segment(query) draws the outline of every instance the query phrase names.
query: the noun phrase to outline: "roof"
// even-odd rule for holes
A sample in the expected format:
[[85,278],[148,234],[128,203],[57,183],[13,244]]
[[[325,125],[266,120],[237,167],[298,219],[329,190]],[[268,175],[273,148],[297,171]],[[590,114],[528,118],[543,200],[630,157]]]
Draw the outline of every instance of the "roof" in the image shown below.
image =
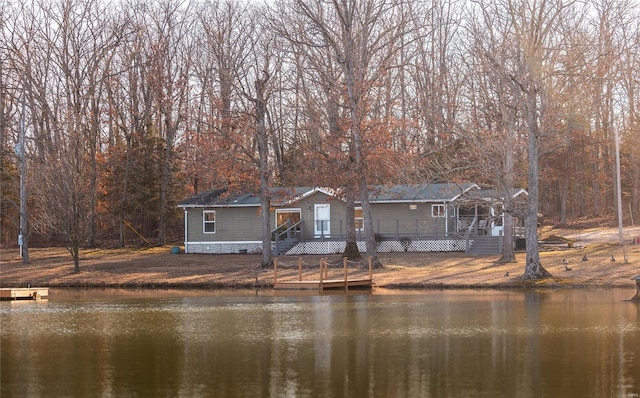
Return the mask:
[[[260,206],[260,197],[259,193],[252,192],[235,194],[230,192],[225,188],[205,191],[192,196],[179,203],[178,207],[253,207]],[[297,201],[316,192],[323,192],[329,195],[333,195],[332,190],[321,188],[299,187],[276,187],[270,189],[272,201],[272,205],[285,205],[289,203]]]
[[432,183],[431,184],[409,185],[381,186],[376,186],[371,189],[370,200],[373,203],[394,203],[417,202],[446,202],[454,200],[464,193],[473,188],[479,188],[475,183]]
[[[375,186],[370,189],[370,203],[406,203],[429,202],[446,202],[454,200],[472,188],[479,188],[475,183],[434,183],[415,185]],[[260,206],[260,197],[258,193],[243,193],[233,194],[224,188],[209,190],[195,195],[182,201],[178,206],[183,208],[204,207],[255,207]],[[270,189],[273,206],[283,206],[295,202],[319,192],[332,196],[336,196],[336,192],[328,188],[314,187],[284,187]]]

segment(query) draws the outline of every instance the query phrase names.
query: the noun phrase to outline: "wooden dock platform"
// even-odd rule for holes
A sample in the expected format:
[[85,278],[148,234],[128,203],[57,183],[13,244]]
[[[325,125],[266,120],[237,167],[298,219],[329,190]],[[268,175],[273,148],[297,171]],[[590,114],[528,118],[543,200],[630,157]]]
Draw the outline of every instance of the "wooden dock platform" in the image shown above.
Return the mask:
[[336,289],[342,289],[347,290],[351,288],[372,288],[372,283],[371,279],[365,278],[361,279],[348,279],[347,281],[335,279],[331,280],[322,280],[324,281],[317,280],[295,281],[282,281],[274,283],[274,289],[311,289],[315,290]]
[[0,300],[33,300],[44,299],[48,298],[49,287],[29,287],[27,288],[0,288]]
[[369,272],[368,277],[359,277],[357,278],[348,276],[347,262],[346,257],[343,262],[343,277],[338,279],[336,278],[328,279],[328,265],[325,259],[320,261],[320,269],[319,278],[315,280],[302,280],[302,264],[300,260],[298,263],[298,276],[297,280],[278,280],[278,263],[276,258],[274,261],[274,290],[287,289],[310,290],[316,290],[320,291],[332,289],[337,290],[341,289],[346,291],[357,288],[361,289],[364,288],[369,289],[373,288],[372,267],[371,260],[369,260]]

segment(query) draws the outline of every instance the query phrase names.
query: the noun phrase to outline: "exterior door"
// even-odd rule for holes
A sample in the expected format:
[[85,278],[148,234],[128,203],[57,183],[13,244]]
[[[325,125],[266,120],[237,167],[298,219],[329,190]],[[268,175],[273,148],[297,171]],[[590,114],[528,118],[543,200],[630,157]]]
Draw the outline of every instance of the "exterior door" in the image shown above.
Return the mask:
[[316,237],[329,237],[330,233],[330,204],[314,204],[314,233]]

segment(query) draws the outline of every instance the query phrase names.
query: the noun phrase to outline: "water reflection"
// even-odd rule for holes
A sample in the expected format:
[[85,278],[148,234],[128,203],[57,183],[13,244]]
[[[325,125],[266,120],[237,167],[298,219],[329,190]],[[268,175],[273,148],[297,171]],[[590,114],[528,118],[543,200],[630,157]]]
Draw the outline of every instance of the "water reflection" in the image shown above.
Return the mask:
[[533,396],[592,397],[637,397],[640,392],[640,305],[623,301],[630,293],[622,290],[500,291],[489,290],[376,292],[372,295],[275,296],[270,291],[154,291],[104,290],[52,291],[50,300],[37,302],[4,302],[0,304],[1,338],[1,397],[75,396],[266,397],[462,397],[529,397]]

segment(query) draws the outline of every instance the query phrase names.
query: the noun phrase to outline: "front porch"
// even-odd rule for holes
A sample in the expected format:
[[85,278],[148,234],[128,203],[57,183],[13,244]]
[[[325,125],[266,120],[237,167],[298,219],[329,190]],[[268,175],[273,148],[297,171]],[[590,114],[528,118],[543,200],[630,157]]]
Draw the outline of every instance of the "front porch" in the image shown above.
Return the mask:
[[[460,228],[463,224],[457,216],[443,219],[439,225],[428,224],[426,220],[414,219],[374,220],[377,251],[381,253],[398,252],[459,252],[474,253],[474,249],[482,246],[482,252],[476,254],[487,254],[500,253],[502,249],[502,230],[496,231],[497,235],[477,227],[477,218],[469,223],[465,229]],[[272,250],[275,255],[330,254],[343,253],[346,246],[346,233],[342,221],[334,223],[330,230],[337,233],[326,235],[322,233],[309,236],[305,235],[304,219],[293,224],[281,225],[272,232]],[[366,244],[363,230],[356,230],[356,236],[357,245],[360,252],[366,252]],[[314,229],[320,231],[328,230],[322,226]]]

